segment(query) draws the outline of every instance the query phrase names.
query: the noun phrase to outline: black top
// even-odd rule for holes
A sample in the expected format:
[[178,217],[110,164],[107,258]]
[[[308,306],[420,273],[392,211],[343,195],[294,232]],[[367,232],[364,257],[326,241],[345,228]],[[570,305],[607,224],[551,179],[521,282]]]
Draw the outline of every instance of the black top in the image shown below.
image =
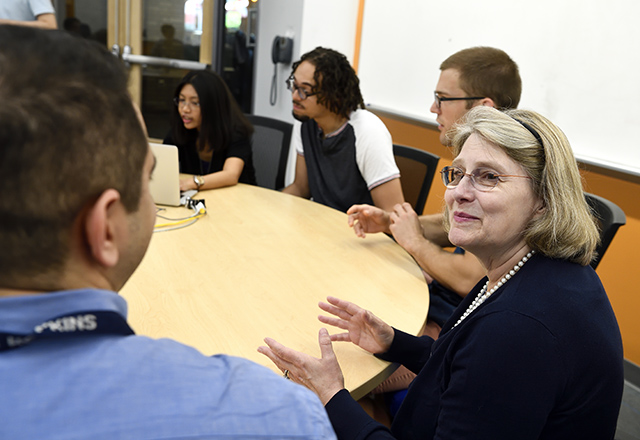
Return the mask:
[[484,439],[498,440],[525,439],[563,440],[569,439],[613,439],[623,390],[623,355],[621,337],[613,311],[599,279],[591,267],[547,258],[537,253],[513,277],[456,327],[452,327],[475,298],[486,278],[476,285],[447,322],[436,341],[428,337],[417,338],[396,330],[390,351],[378,357],[403,364],[417,374],[393,422],[391,432],[370,418],[344,389],[325,406],[339,439],[372,439],[377,438],[418,439]]
[[349,123],[338,135],[324,138],[322,131],[313,119],[302,124],[301,130],[302,142],[304,149],[304,156],[307,169],[309,189],[313,200],[317,202],[345,212],[354,204],[374,204],[369,190],[356,161],[356,137],[353,127]]
[[164,144],[173,145],[177,145],[179,152],[180,172],[189,174],[204,175],[222,171],[224,163],[228,157],[236,157],[244,160],[244,167],[239,179],[239,183],[256,185],[255,170],[253,165],[251,139],[244,137],[235,137],[225,150],[214,150],[211,161],[208,163],[201,161],[198,155],[195,138],[191,141],[181,145],[174,141],[170,131],[163,141]]

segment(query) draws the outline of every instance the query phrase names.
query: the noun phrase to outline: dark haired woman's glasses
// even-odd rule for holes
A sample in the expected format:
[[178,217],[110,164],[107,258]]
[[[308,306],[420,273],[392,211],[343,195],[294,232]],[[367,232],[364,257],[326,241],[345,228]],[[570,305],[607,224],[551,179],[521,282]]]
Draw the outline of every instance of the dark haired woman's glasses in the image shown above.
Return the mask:
[[315,95],[319,92],[310,92],[300,87],[299,87],[295,84],[295,80],[293,76],[290,76],[286,81],[287,89],[293,93],[297,91],[300,98],[300,100],[304,100],[311,96]]
[[181,108],[187,106],[191,109],[195,108],[199,108],[200,106],[199,102],[190,102],[184,99],[181,99],[177,97],[174,97],[173,100],[174,104],[179,108]]
[[484,192],[492,190],[499,182],[503,182],[503,178],[517,177],[530,179],[530,176],[513,175],[499,174],[489,169],[480,168],[475,170],[471,173],[465,173],[461,168],[450,166],[446,166],[441,171],[442,179],[445,186],[450,189],[457,187],[457,186],[465,176],[469,177],[474,188]]

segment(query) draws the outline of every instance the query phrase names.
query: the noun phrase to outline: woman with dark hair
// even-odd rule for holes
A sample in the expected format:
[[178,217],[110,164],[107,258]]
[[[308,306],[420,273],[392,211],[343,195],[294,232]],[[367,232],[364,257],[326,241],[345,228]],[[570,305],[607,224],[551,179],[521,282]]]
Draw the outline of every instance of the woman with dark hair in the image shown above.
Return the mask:
[[165,144],[175,145],[179,148],[180,172],[195,175],[181,180],[179,188],[183,191],[192,189],[203,190],[231,186],[239,183],[256,184],[255,174],[252,158],[251,138],[253,133],[253,127],[243,114],[222,78],[213,71],[192,71],[185,76],[177,87],[173,99],[175,107],[171,115],[172,130],[164,139]]

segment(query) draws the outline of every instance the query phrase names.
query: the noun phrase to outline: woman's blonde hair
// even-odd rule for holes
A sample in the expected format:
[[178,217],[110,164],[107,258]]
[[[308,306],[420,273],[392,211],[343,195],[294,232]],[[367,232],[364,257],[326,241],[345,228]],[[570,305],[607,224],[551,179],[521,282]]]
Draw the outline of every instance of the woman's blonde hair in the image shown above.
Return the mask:
[[568,260],[587,266],[595,256],[595,250],[599,240],[599,235],[595,221],[585,199],[580,172],[568,140],[562,131],[546,118],[532,111],[522,110],[510,110],[503,112],[490,107],[479,106],[470,110],[451,132],[452,146],[454,157],[459,154],[466,140],[473,134],[477,134],[487,141],[503,149],[509,157],[521,165],[530,177],[535,194],[543,201],[545,209],[541,215],[531,221],[524,233],[525,242],[533,249],[549,257]]

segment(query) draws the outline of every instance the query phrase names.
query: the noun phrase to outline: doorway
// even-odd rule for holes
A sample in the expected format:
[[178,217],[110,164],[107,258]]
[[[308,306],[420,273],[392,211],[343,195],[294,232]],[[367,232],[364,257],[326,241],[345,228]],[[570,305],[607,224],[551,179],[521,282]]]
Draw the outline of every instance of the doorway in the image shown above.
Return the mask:
[[257,0],[54,0],[59,28],[76,34],[80,37],[93,39],[103,44],[127,64],[130,75],[130,93],[142,112],[150,138],[154,140],[162,140],[170,130],[169,116],[172,109],[174,91],[181,79],[188,71],[210,69],[216,71],[224,78],[243,111],[247,113],[251,112],[253,89],[253,53],[255,46],[255,31],[257,20]]

